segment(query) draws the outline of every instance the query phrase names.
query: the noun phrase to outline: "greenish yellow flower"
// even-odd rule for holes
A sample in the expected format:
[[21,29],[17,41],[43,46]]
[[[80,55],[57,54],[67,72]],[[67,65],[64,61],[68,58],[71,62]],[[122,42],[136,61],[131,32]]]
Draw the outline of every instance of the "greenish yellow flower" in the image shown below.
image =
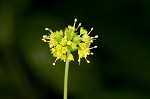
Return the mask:
[[51,48],[51,52],[56,59],[54,63],[52,64],[55,65],[55,62],[59,59],[65,62],[66,62],[67,54],[67,52],[69,52],[68,59],[70,61],[74,61],[74,58],[72,54],[70,53],[73,51],[78,51],[79,58],[78,59],[79,64],[80,64],[81,58],[86,58],[84,59],[88,62],[86,63],[91,63],[89,62],[91,61],[87,60],[87,56],[89,55],[93,55],[94,54],[90,52],[91,49],[96,48],[98,47],[96,46],[90,48],[91,43],[93,43],[93,42],[97,37],[98,39],[98,35],[97,35],[94,37],[90,37],[89,35],[93,29],[92,27],[89,33],[86,29],[83,28],[85,27],[79,27],[81,26],[81,22],[76,28],[75,24],[76,26],[77,19],[75,19],[74,22],[73,26],[68,25],[68,27],[63,30],[58,31],[54,32],[48,28],[45,28],[45,30],[47,30],[51,33],[48,35],[43,35],[42,41],[43,40],[45,42],[49,42],[49,47]]
[[67,38],[65,37],[63,38],[62,39],[60,42],[61,45],[64,46],[67,44]]
[[69,54],[68,58],[71,62],[72,59],[74,62],[74,58],[72,54]]

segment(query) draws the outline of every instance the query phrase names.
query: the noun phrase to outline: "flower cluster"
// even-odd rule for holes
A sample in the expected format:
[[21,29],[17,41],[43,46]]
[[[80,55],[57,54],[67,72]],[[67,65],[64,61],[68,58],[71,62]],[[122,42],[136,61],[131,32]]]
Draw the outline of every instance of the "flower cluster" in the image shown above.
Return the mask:
[[95,41],[97,37],[98,39],[98,35],[97,35],[94,37],[90,37],[89,35],[93,29],[92,27],[89,33],[86,29],[83,28],[85,27],[81,27],[81,23],[76,27],[75,27],[77,20],[76,18],[74,21],[74,25],[72,26],[68,25],[68,26],[64,31],[62,30],[54,32],[48,28],[45,28],[45,30],[47,30],[52,34],[47,35],[43,35],[42,41],[50,43],[49,44],[50,49],[51,47],[51,52],[56,59],[54,63],[52,64],[55,65],[55,62],[59,59],[64,61],[65,63],[67,56],[67,52],[69,52],[68,59],[70,61],[74,61],[74,58],[72,54],[71,53],[72,51],[76,51],[77,49],[79,57],[78,59],[79,65],[80,63],[80,59],[84,57],[86,59],[87,63],[91,63],[89,62],[91,61],[87,60],[87,55],[92,55],[94,54],[90,52],[91,49],[96,48],[98,47],[96,46],[90,48],[91,42],[92,44],[94,39]]

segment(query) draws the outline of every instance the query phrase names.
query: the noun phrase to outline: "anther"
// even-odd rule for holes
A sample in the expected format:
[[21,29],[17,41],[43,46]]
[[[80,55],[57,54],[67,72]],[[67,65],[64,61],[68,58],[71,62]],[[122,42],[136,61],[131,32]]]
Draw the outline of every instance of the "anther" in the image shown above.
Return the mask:
[[48,35],[43,35],[43,38],[46,38],[47,36]]
[[94,48],[97,48],[97,46],[94,46]]
[[95,54],[91,52],[90,54],[93,55]]
[[80,22],[78,26],[81,26],[81,24]]
[[89,59],[88,61],[87,59],[87,63],[90,63]]
[[45,28],[45,30],[49,30],[49,28]]
[[95,38],[98,38],[98,35],[96,35]]
[[77,18],[75,18],[74,22],[77,22]]

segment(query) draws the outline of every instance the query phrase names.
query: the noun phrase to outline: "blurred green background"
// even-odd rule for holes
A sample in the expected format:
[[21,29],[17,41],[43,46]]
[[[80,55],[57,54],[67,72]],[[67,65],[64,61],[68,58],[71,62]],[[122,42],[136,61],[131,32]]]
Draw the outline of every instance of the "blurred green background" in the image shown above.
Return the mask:
[[79,67],[77,60],[77,56],[75,53],[75,62],[70,62],[69,79],[68,99],[150,99],[150,26],[150,0],[0,0],[0,99],[63,99],[63,87],[64,65],[63,61],[58,61],[54,67],[52,64],[55,60],[50,52],[47,44],[41,41],[43,35],[49,33],[43,29],[48,27],[55,31],[55,30],[64,29],[68,24],[72,25],[75,17],[87,30],[94,26],[94,30],[91,34],[91,36],[99,35],[99,38],[93,43],[99,47],[92,50],[95,54],[87,58],[92,62],[88,65],[83,58]]

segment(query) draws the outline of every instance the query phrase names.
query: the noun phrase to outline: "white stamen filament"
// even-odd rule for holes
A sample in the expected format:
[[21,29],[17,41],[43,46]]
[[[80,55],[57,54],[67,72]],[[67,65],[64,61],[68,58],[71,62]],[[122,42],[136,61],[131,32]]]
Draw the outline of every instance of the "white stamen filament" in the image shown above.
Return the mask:
[[54,32],[52,30],[48,30],[52,33]]
[[45,28],[45,30],[47,30],[52,33],[53,33],[52,30],[48,29],[50,28]]
[[91,39],[96,38],[98,38],[98,35],[94,36],[96,37],[91,37]]
[[78,30],[78,29],[81,25],[81,23],[79,23],[78,27],[75,29]]
[[73,27],[75,28],[75,25],[77,21],[77,19],[75,18]]
[[88,61],[86,56],[85,59],[87,62],[88,63],[90,63],[89,59]]
[[91,28],[90,33],[89,31],[88,36],[93,30],[93,28]]
[[96,46],[92,47],[88,49],[93,49],[98,47]]
[[54,66],[55,64],[58,59],[57,57],[55,61],[53,64]]

